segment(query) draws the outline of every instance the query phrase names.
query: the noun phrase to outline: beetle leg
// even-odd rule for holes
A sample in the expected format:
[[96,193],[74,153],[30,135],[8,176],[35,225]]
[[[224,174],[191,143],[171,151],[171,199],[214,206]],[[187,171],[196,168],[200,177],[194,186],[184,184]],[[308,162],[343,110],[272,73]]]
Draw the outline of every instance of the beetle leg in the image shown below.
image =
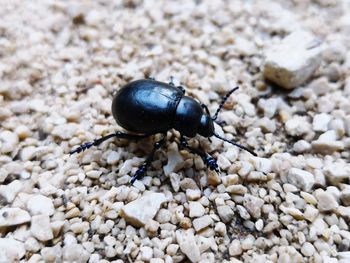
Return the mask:
[[188,149],[191,152],[200,156],[206,165],[210,170],[214,170],[218,173],[220,173],[220,170],[214,158],[205,152],[195,148],[189,146],[187,140],[182,136],[181,135],[180,142],[181,146]]
[[[174,79],[174,77],[172,76],[170,76],[170,80],[168,84],[172,86],[175,86]],[[181,90],[184,95],[185,93],[185,88],[184,87],[180,85],[181,86],[177,86],[177,88]]]
[[179,88],[182,92],[184,95],[186,91],[184,87],[182,86],[177,86],[177,88]]
[[150,154],[146,159],[144,163],[140,166],[136,172],[132,177],[130,181],[130,183],[132,186],[134,182],[138,179],[144,176],[147,170],[147,169],[151,164],[154,158],[154,155],[157,150],[165,143],[165,135],[163,138],[155,143],[151,153]]
[[129,134],[118,131],[117,132],[105,136],[101,138],[97,139],[92,142],[87,142],[81,145],[74,150],[71,150],[69,153],[70,155],[75,153],[79,153],[86,150],[87,149],[91,148],[93,146],[97,146],[101,144],[103,142],[111,138],[115,137],[123,139],[127,139],[134,140],[145,138],[149,136],[148,134],[143,135],[139,135]]
[[222,126],[227,124],[226,121],[222,120],[215,120],[215,121],[218,125]]
[[202,102],[201,106],[210,117],[210,113],[208,107],[204,104]]
[[171,76],[170,77],[169,85],[174,86],[175,86],[174,82],[174,78],[175,77]]

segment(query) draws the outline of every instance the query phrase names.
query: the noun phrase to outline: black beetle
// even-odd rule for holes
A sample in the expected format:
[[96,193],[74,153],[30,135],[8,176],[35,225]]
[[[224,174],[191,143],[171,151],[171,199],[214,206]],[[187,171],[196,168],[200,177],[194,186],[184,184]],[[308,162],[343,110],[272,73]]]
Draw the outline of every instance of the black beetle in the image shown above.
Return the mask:
[[112,110],[113,116],[119,125],[133,134],[124,133],[119,131],[108,135],[94,141],[85,143],[74,150],[70,151],[70,154],[81,152],[93,146],[97,146],[107,139],[114,137],[126,139],[141,139],[159,133],[164,134],[163,138],[155,143],[153,150],[136,172],[130,181],[132,185],[135,180],[143,176],[153,160],[155,151],[161,147],[165,142],[165,135],[167,131],[173,128],[179,131],[181,135],[180,142],[181,146],[200,156],[208,167],[212,170],[219,172],[218,166],[215,160],[208,154],[203,151],[189,146],[186,137],[193,137],[198,134],[208,138],[214,136],[225,141],[241,148],[256,156],[254,152],[239,144],[233,141],[228,140],[215,133],[213,122],[217,119],[218,114],[229,97],[238,87],[234,88],[224,96],[215,114],[211,117],[207,106],[199,103],[192,98],[184,95],[186,90],[181,86],[175,86],[172,77],[170,83],[165,83],[157,81],[153,79],[143,79],[134,81],[126,85],[119,90],[115,96],[112,103]]

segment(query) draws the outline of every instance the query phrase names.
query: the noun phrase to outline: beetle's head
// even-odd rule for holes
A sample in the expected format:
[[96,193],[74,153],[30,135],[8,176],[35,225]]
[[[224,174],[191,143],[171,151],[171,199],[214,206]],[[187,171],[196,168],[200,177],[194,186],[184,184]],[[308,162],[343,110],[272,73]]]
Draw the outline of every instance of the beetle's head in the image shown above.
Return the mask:
[[[222,140],[238,147],[247,151],[252,154],[252,155],[257,156],[257,154],[248,148],[233,141],[231,141],[221,136],[215,132],[214,124],[214,120],[216,122],[218,115],[227,99],[229,98],[232,93],[238,89],[238,86],[227,93],[223,98],[217,110],[213,116],[211,117],[208,109],[206,105],[202,105],[205,111],[202,116],[200,122],[198,129],[198,133],[203,136],[208,138],[209,140],[209,137],[214,136]],[[217,122],[219,125],[221,124]]]
[[203,115],[201,117],[198,129],[198,133],[203,136],[206,137],[210,137],[214,135],[214,126],[213,121],[210,115],[206,113],[203,113]]

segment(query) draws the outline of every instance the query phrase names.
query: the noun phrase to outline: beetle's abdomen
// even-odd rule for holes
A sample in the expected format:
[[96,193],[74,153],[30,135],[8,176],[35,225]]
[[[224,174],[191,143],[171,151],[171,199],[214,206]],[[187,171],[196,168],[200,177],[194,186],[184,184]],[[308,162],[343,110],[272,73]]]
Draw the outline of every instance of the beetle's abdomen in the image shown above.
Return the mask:
[[118,124],[129,131],[139,133],[155,133],[164,132],[172,128],[172,125],[177,105],[183,94],[181,90],[168,84],[151,80],[138,80],[128,84],[118,91],[113,100],[112,107],[112,113]]

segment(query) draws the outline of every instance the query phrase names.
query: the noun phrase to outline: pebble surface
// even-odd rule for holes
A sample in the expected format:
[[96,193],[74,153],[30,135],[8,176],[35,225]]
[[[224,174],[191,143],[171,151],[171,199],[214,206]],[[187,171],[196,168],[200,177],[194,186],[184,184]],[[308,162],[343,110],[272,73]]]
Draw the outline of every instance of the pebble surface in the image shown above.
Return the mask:
[[[336,262],[350,262],[350,34],[350,7],[346,0],[290,1],[184,1],[125,0],[111,1],[29,1],[12,0],[2,4],[0,14],[0,262],[107,262],[166,263],[189,262],[211,263],[218,262]],[[256,157],[216,138],[211,141],[198,136],[189,141],[192,147],[201,148],[213,156],[220,169],[220,175],[207,169],[201,158],[178,146],[179,132],[168,131],[165,145],[157,151],[147,175],[131,186],[127,183],[151,150],[157,136],[135,142],[113,139],[79,154],[69,156],[69,151],[80,144],[119,130],[110,110],[113,95],[121,87],[132,80],[149,77],[168,83],[170,76],[186,89],[186,94],[206,104],[210,112],[214,113],[224,95],[235,86],[241,87],[226,102],[218,118],[222,124],[214,127],[219,134],[257,151]]]

